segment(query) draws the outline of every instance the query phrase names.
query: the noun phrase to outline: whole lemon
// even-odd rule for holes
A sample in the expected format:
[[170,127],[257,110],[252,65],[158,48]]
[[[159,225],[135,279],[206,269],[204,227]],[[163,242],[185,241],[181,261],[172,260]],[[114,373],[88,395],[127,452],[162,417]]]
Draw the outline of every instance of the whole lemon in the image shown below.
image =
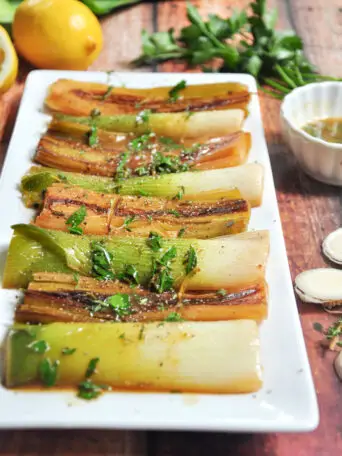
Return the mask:
[[39,68],[55,69],[84,70],[94,61],[102,49],[103,39],[101,27],[95,15],[82,3],[76,0],[24,0],[16,10],[12,29],[15,46],[20,54],[31,63]]

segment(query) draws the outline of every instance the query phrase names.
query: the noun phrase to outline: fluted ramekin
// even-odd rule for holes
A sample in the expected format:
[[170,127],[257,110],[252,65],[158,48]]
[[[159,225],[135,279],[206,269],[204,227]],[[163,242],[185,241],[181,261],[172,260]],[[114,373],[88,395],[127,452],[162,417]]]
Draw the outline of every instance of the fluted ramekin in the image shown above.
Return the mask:
[[310,135],[303,130],[303,126],[312,121],[327,118],[342,118],[342,82],[322,82],[307,85],[296,89],[286,96],[281,107],[281,120],[284,137],[296,158],[299,164],[306,173],[312,177],[322,182],[338,186],[342,186],[342,144],[330,143]]

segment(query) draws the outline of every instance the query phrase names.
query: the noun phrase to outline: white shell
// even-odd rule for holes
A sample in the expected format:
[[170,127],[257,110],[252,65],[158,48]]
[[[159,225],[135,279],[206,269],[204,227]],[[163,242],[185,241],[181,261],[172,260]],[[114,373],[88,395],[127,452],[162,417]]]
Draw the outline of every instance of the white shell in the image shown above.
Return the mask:
[[334,364],[335,370],[340,380],[342,381],[342,352],[340,352],[335,359]]
[[328,235],[323,242],[322,247],[323,253],[332,261],[338,264],[342,264],[342,228],[339,228]]
[[314,138],[304,131],[302,127],[309,122],[320,119],[332,117],[342,117],[342,82],[323,82],[305,85],[294,90],[284,98],[281,108],[281,119],[284,138],[288,143],[299,164],[305,172],[314,178],[323,182],[335,185],[342,186],[342,144],[334,143],[329,143],[318,138]]
[[332,305],[337,305],[342,304],[342,270],[330,268],[319,268],[317,269],[307,270],[298,275],[295,280],[295,291],[303,302]]

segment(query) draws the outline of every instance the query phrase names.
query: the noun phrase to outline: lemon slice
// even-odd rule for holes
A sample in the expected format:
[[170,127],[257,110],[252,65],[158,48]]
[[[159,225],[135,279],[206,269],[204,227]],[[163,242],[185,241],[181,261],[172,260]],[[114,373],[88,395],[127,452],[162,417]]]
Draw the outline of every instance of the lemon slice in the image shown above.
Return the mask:
[[3,93],[9,89],[13,84],[16,78],[18,70],[18,60],[16,52],[9,36],[6,30],[0,25],[0,93]]

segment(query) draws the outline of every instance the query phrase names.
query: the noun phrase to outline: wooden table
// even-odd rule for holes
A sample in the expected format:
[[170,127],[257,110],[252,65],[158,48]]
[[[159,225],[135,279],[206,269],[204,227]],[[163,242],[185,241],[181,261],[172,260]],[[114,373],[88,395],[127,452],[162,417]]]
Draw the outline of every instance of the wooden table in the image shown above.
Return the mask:
[[[332,322],[333,318],[315,307],[298,303],[302,324],[318,397],[321,417],[318,430],[307,434],[220,434],[168,432],[93,431],[0,431],[0,455],[12,456],[27,455],[48,456],[52,455],[171,456],[192,455],[235,456],[336,456],[342,453],[342,428],[341,385],[332,368],[333,353],[323,354],[319,345],[320,335],[312,329],[313,322],[319,322],[326,326]],[[293,277],[302,270],[326,265],[320,253],[321,240],[330,232],[341,225],[341,193],[339,189],[320,184],[305,176],[297,167],[291,154],[282,141],[279,122],[279,102],[262,96],[263,116],[271,158],[289,260]],[[304,39],[306,56],[325,74],[342,76],[342,0],[274,0],[268,3],[279,8],[279,27],[293,27]],[[165,30],[173,26],[177,29],[186,24],[185,1],[165,1],[157,4],[145,3],[109,16],[102,21],[105,38],[105,48],[92,69],[115,70],[127,70],[129,61],[140,53],[140,28],[150,30]],[[27,65],[22,64],[20,80],[0,101],[0,135],[3,139],[0,157],[4,156],[17,104],[20,98],[24,78],[28,70]],[[210,13],[226,14],[228,7],[244,7],[249,2],[228,0],[194,0],[203,15]],[[168,63],[156,68],[160,71],[183,71],[184,65]]]

